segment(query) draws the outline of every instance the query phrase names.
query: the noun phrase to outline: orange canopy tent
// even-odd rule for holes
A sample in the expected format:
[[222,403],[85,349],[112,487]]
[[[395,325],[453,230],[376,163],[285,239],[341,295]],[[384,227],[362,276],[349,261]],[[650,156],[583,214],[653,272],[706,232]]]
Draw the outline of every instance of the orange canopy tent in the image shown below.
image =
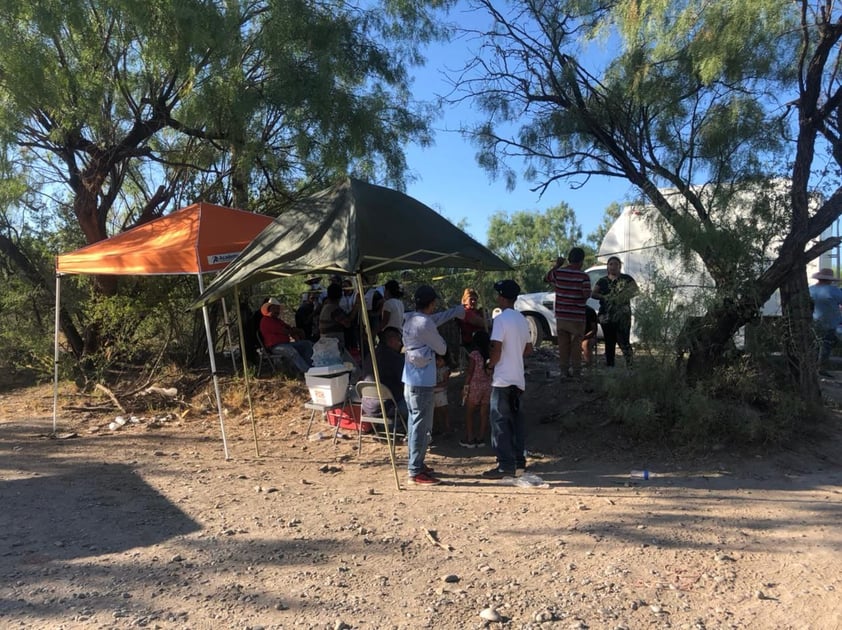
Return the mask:
[[[75,251],[57,256],[56,264],[56,299],[53,430],[56,431],[59,341],[60,276],[75,274],[110,275],[164,275],[197,274],[200,294],[204,291],[202,274],[222,270],[267,226],[273,222],[272,217],[206,203],[200,202]],[[228,454],[208,310],[202,309],[226,459]]]
[[267,216],[206,203],[200,202],[75,251],[57,256],[56,274],[145,275],[199,274],[221,270],[239,254],[273,219]]

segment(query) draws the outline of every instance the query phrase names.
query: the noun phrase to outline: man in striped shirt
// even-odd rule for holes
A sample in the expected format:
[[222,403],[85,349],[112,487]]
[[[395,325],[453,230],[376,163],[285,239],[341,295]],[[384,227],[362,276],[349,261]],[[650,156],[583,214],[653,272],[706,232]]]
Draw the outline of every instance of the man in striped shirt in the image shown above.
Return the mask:
[[553,286],[555,293],[555,312],[560,365],[562,376],[580,376],[582,359],[581,344],[585,329],[586,303],[591,293],[590,278],[582,269],[585,253],[580,247],[574,247],[569,252],[566,266],[564,257],[558,258],[554,267],[547,273],[545,281]]

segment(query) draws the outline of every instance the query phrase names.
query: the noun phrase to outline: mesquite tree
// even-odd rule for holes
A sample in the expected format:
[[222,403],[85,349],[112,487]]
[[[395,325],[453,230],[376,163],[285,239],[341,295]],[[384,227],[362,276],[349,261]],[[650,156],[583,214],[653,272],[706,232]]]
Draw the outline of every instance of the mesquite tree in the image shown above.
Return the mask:
[[[21,225],[37,223],[58,253],[94,242],[198,199],[255,210],[270,206],[276,213],[281,201],[347,173],[401,185],[406,168],[403,149],[410,141],[429,142],[429,113],[410,98],[408,68],[420,62],[419,45],[439,35],[432,12],[440,0],[387,1],[356,6],[340,1],[263,0],[249,1],[150,0],[142,3],[119,0],[8,0],[0,26],[0,200],[0,257],[48,294],[52,286],[48,262],[39,266],[18,236]],[[76,353],[82,353],[81,340],[65,313],[63,327]],[[115,292],[116,279],[101,277],[96,284],[104,295]]]
[[[724,348],[737,330],[756,316],[761,305],[780,287],[788,331],[787,350],[793,377],[806,401],[820,399],[811,342],[805,263],[838,243],[831,238],[812,244],[842,212],[842,193],[838,175],[842,157],[839,60],[842,12],[834,3],[780,0],[655,2],[650,0],[587,1],[573,0],[474,0],[473,7],[489,16],[490,28],[475,31],[476,56],[455,78],[455,98],[472,99],[487,116],[482,123],[468,130],[481,147],[481,161],[491,172],[513,178],[512,158],[528,161],[526,175],[539,190],[560,179],[581,185],[593,174],[622,178],[636,186],[645,202],[654,206],[685,246],[697,252],[716,284],[716,299],[698,328],[689,368],[700,375],[722,360]],[[758,243],[766,238],[769,225],[783,225],[782,238],[774,261],[763,260]]]

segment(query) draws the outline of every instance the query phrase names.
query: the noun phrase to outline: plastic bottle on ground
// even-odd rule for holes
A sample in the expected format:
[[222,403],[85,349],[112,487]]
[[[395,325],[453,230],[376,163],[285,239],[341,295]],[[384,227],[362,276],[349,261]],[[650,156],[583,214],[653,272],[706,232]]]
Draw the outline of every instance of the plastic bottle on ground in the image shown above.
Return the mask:
[[630,478],[635,479],[649,480],[653,475],[650,471],[643,469],[645,470],[632,470],[630,473]]

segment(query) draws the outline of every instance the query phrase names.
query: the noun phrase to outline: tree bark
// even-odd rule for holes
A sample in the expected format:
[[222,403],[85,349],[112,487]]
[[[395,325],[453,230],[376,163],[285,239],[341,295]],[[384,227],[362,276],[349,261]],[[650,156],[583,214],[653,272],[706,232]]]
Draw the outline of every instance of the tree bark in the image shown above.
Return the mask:
[[686,371],[688,383],[693,383],[710,377],[714,369],[727,363],[730,349],[733,349],[733,336],[748,319],[740,316],[736,306],[724,304],[709,310],[702,318],[693,318],[694,322],[681,333],[689,352]]
[[800,394],[803,401],[810,405],[820,406],[822,401],[817,372],[817,363],[818,355],[816,339],[812,324],[812,308],[806,275],[803,271],[791,274],[780,287],[782,309],[786,324],[783,328],[783,342],[789,375],[795,388]]

